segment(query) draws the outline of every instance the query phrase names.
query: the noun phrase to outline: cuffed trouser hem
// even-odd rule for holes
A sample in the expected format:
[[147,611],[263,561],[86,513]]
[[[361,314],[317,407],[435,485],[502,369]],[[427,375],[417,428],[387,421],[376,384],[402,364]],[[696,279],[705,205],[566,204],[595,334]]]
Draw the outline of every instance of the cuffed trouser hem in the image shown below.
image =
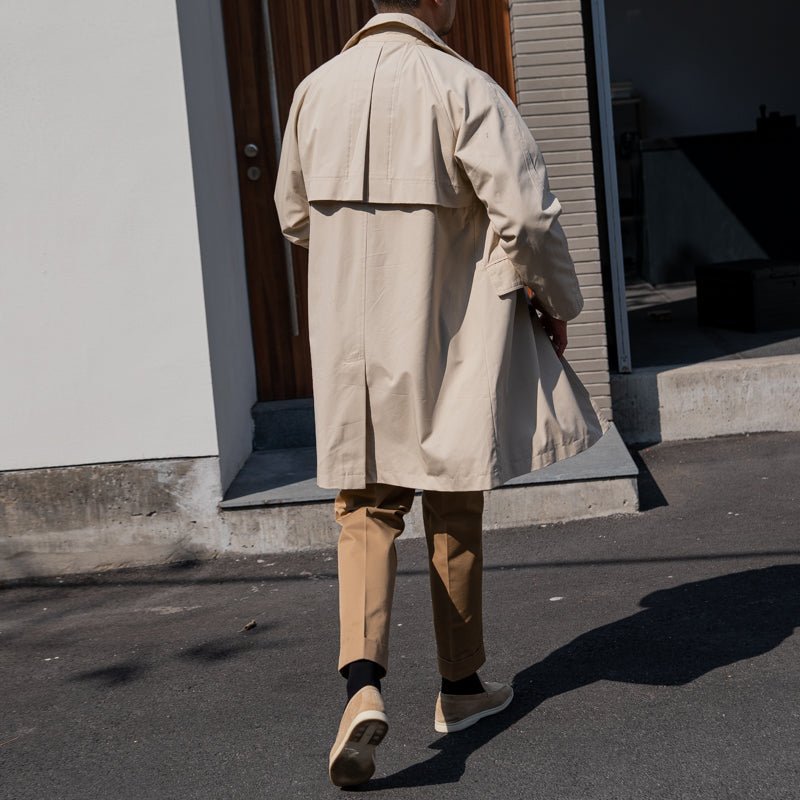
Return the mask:
[[341,643],[338,671],[344,678],[348,678],[348,666],[355,661],[362,660],[367,660],[377,663],[381,669],[380,679],[386,675],[388,664],[388,647],[381,643],[366,639],[359,642],[350,641]]
[[[339,672],[345,676],[349,663],[363,659],[374,661],[385,672],[387,668],[391,612],[397,564],[394,541],[404,530],[404,517],[414,501],[414,489],[371,483],[362,490],[339,491],[335,504],[336,521],[342,526],[338,549],[340,625]],[[485,659],[482,638],[482,492],[435,492],[425,490],[422,497],[423,517],[428,548],[431,595],[440,672],[451,681],[473,674]]]
[[478,651],[466,658],[458,661],[449,661],[439,657],[438,660],[438,668],[441,676],[450,681],[458,681],[471,675],[479,669],[486,661],[485,651],[482,644]]

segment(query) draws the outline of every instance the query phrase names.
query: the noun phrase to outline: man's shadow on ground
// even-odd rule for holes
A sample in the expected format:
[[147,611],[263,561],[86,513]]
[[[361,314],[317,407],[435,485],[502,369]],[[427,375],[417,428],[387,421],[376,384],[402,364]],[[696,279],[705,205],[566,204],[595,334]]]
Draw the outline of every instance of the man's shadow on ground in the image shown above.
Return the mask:
[[588,632],[518,673],[513,680],[515,697],[510,707],[499,715],[490,717],[464,732],[442,737],[430,746],[439,752],[425,761],[364,785],[360,791],[443,784],[458,782],[464,772],[469,756],[550,698],[601,680],[664,686],[684,685],[719,667],[769,652],[790,636],[800,621],[800,565],[783,565],[741,572],[654,592],[639,603],[645,609],[629,617]]

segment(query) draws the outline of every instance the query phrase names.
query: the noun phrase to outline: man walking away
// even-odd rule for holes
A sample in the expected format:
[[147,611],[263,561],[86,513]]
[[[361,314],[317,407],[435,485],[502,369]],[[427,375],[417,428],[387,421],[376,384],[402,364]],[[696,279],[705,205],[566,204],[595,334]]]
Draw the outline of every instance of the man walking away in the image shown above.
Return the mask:
[[[334,514],[342,529],[338,548],[340,631],[339,671],[347,680],[348,701],[329,760],[330,778],[337,787],[361,784],[374,774],[374,752],[389,728],[379,684],[388,667],[390,617],[396,570],[395,544],[417,489],[421,489],[441,690],[433,714],[437,732],[456,732],[506,708],[514,695],[509,685],[483,682],[476,671],[485,663],[482,621],[482,531],[483,491],[590,447],[602,433],[586,392],[560,357],[567,343],[567,324],[584,305],[540,152],[510,98],[490,79],[441,41],[454,22],[457,0],[374,0],[378,14],[348,42],[342,53],[308,76],[296,90],[285,135],[275,194],[282,229],[289,240],[309,249],[309,321],[314,391],[319,485],[339,489]],[[533,326],[525,286],[533,295]]]

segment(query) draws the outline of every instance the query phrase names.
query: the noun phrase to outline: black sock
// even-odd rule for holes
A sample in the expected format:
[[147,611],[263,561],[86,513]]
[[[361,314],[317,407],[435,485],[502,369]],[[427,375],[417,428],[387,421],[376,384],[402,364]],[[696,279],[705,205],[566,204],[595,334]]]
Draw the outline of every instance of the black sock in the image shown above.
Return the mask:
[[381,688],[380,679],[382,672],[382,668],[375,662],[363,659],[352,662],[348,665],[347,684],[347,691],[348,701],[361,689],[367,686],[375,686],[380,692]]
[[475,673],[465,678],[455,681],[450,681],[442,677],[441,686],[441,690],[442,694],[462,695],[477,694],[485,691],[476,671]]

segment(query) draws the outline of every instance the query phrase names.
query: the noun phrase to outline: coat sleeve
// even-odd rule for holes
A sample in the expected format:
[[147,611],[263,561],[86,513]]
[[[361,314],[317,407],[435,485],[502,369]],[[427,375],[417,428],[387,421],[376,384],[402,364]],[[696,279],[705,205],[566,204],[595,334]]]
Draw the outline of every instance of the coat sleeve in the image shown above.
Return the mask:
[[308,248],[310,231],[309,218],[309,206],[299,153],[297,124],[301,103],[298,91],[291,107],[282,145],[274,196],[275,203],[282,231],[285,237],[293,243]]
[[502,249],[525,285],[530,287],[547,312],[560,319],[571,320],[581,312],[583,301],[564,232],[558,220],[562,206],[550,191],[545,167],[539,148],[510,98],[489,78],[469,82],[456,139],[455,156],[487,211],[492,225],[499,238]]

